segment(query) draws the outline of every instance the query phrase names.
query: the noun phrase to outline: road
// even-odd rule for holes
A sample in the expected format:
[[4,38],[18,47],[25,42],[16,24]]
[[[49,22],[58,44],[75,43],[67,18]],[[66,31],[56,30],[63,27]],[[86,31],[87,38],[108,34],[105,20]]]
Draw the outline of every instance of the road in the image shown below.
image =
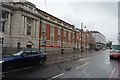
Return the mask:
[[95,78],[93,79],[102,78],[116,78],[115,80],[118,78],[119,71],[118,71],[120,66],[119,61],[115,60],[109,60],[109,50],[100,50],[102,51],[97,51],[93,53],[90,53],[89,56],[90,57],[79,59],[70,60],[63,62],[51,64],[48,64],[36,66],[31,66],[21,70],[17,71],[10,72],[3,75],[3,80],[6,78],[25,78],[30,79],[30,78],[34,79],[45,78],[43,79],[53,80],[57,80],[63,78],[74,78],[72,79],[77,78],[85,78],[83,79],[88,78]]

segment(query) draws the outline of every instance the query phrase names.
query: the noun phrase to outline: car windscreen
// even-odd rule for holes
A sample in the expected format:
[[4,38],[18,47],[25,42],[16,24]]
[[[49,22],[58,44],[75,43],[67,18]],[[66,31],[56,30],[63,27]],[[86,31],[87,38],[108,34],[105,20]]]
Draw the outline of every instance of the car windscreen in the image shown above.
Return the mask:
[[24,51],[20,51],[14,54],[12,55],[15,56],[20,56],[23,52]]
[[112,53],[120,53],[120,50],[113,50]]

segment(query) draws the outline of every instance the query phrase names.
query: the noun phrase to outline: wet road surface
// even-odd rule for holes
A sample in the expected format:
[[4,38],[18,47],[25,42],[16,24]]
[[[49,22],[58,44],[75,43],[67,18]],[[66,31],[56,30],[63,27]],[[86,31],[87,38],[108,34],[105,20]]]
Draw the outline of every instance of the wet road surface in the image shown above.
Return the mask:
[[32,66],[28,67],[25,69],[17,71],[14,71],[3,75],[3,79],[6,78],[35,78],[33,79],[40,78],[44,78],[50,80],[54,79],[58,80],[58,78],[88,78],[118,78],[119,70],[120,69],[118,69],[120,65],[118,61],[116,60],[109,60],[109,50],[100,50],[102,51],[97,51],[93,53],[91,53],[90,52],[89,57],[80,59],[68,60],[68,61],[52,64],[48,64],[36,66]]

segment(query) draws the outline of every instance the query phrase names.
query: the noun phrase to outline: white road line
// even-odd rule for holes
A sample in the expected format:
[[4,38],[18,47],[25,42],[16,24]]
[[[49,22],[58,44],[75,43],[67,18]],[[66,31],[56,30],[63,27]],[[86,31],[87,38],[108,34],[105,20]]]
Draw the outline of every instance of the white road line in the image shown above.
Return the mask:
[[116,72],[114,76],[114,78],[118,78],[118,68],[117,66]]
[[109,62],[105,63],[107,64],[111,63]]
[[4,72],[0,73],[0,75],[7,73],[18,71],[28,69],[33,67],[31,66],[29,67],[28,67],[20,69],[12,70],[13,71]]
[[90,63],[89,61],[88,63],[86,63],[75,68],[76,69],[77,69]]
[[51,80],[61,76],[65,74],[63,73],[60,74],[55,76],[47,80]]
[[105,61],[106,64],[109,64],[110,62],[109,58],[108,60]]
[[82,60],[88,59],[86,58],[81,58],[83,59],[79,59],[79,61]]

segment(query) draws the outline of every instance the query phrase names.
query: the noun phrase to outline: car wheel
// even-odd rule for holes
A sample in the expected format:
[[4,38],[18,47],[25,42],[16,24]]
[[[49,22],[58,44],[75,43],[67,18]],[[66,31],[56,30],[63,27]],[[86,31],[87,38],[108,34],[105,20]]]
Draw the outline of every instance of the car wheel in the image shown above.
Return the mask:
[[44,62],[44,58],[41,58],[39,62],[39,64],[43,65],[45,61]]

